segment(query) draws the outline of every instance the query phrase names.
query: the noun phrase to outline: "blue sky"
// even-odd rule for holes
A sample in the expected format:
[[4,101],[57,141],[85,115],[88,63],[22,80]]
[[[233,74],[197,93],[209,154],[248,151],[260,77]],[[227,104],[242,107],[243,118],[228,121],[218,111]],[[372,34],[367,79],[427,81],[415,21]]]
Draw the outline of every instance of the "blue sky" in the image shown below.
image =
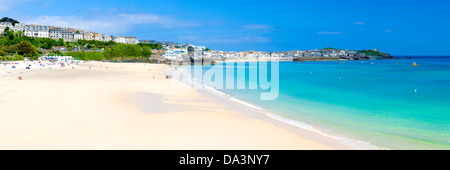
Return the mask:
[[118,36],[123,35],[136,36],[140,39],[167,41],[204,45],[212,49],[231,51],[255,50],[270,51],[306,50],[330,47],[348,49],[377,49],[396,55],[450,55],[450,2],[445,0],[336,0],[225,0],[197,0],[193,1],[181,0],[131,0],[127,1],[119,0],[92,0],[88,1],[76,0],[0,0],[0,16],[8,16],[28,24],[40,24],[79,28]]

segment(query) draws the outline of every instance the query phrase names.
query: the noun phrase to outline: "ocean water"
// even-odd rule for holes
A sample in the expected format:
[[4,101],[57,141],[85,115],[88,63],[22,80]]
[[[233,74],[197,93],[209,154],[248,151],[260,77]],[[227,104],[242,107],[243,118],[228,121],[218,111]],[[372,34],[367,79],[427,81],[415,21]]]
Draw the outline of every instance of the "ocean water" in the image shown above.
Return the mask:
[[[339,61],[289,62],[280,62],[279,67],[279,95],[277,99],[268,101],[260,100],[260,93],[268,90],[256,89],[248,89],[250,83],[259,83],[258,80],[249,79],[249,71],[257,68],[247,62],[244,68],[235,66],[234,70],[228,69],[225,74],[234,72],[234,82],[245,80],[247,89],[216,89],[221,92],[243,101],[252,106],[260,108],[270,116],[284,122],[298,125],[300,127],[318,132],[326,136],[334,138],[357,149],[371,149],[375,147],[390,149],[450,149],[450,57],[413,57],[413,59],[403,58],[391,60]],[[203,74],[210,69],[223,69],[220,67],[202,66]],[[236,74],[243,69],[247,72],[245,76]],[[413,62],[417,63],[420,67],[412,67]]]

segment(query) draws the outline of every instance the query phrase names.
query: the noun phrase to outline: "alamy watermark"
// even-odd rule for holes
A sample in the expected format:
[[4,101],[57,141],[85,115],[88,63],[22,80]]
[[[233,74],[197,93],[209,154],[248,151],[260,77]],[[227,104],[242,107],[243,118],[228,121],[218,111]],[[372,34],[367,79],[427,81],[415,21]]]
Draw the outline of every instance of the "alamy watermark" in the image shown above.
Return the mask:
[[201,60],[200,62],[179,62],[182,66],[178,65],[174,67],[175,69],[172,75],[173,86],[177,89],[186,88],[186,86],[181,86],[174,81],[181,81],[196,89],[202,89],[206,86],[219,90],[224,89],[260,89],[260,100],[274,100],[278,98],[279,92],[279,60],[272,60],[270,61],[240,62],[230,62],[220,63],[210,66],[212,67],[207,69],[202,66]]

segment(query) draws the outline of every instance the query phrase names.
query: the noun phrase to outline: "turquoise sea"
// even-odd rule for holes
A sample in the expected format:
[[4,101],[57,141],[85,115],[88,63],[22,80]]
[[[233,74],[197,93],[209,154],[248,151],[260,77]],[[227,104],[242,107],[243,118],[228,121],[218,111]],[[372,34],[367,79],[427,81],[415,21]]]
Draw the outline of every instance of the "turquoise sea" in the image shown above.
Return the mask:
[[[352,140],[367,142],[374,146],[389,149],[450,149],[450,57],[416,57],[408,58],[404,57],[399,59],[387,60],[338,61],[280,62],[279,67],[279,79],[280,89],[278,99],[269,101],[260,100],[260,92],[265,90],[235,89],[217,89],[231,96],[261,108],[268,112],[296,122],[301,122],[298,126],[310,125],[322,133],[342,139],[351,139],[347,144],[352,145]],[[246,67],[234,67],[235,77],[235,82],[240,79],[245,80],[247,84],[252,83],[248,76],[248,71],[256,68],[246,62]],[[240,69],[246,69],[247,76],[237,75]],[[208,66],[203,66],[203,73],[214,67]],[[413,62],[418,63],[419,67],[412,67]]]

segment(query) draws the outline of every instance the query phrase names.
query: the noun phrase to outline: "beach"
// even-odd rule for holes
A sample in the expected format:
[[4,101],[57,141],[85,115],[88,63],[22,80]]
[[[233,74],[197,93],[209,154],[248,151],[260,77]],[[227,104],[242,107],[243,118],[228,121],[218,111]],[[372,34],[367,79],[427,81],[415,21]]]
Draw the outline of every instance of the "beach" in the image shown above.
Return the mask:
[[[179,90],[172,86],[173,82],[165,77],[166,73],[171,67],[167,65],[136,63],[126,63],[82,62],[78,64],[72,64],[62,68],[58,64],[52,68],[33,66],[28,70],[21,68],[29,63],[18,64],[16,70],[11,68],[11,64],[0,66],[0,137],[0,149],[47,149],[51,150],[66,149],[98,149],[102,150],[117,149],[148,149],[165,150],[170,149],[193,150],[226,150],[230,149],[245,150],[272,150],[279,149],[283,150],[312,149],[353,149],[332,139],[276,121],[253,109],[219,96],[209,93],[205,90],[197,90],[193,88],[186,88]],[[180,86],[186,86],[179,81]]]

